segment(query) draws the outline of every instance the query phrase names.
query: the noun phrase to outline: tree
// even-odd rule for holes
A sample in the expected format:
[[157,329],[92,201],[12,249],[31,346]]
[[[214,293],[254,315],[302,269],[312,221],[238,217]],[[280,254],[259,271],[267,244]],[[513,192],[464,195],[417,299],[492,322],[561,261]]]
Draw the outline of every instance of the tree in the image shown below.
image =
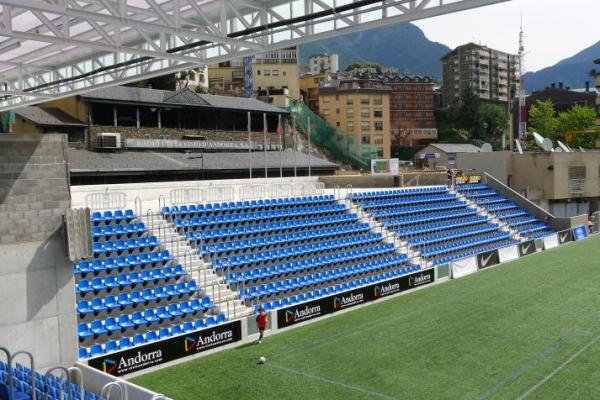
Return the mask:
[[[597,116],[596,111],[593,107],[574,105],[569,111],[560,113],[557,120],[558,130],[557,140],[565,141],[565,135],[567,131],[576,130],[583,130],[593,128],[596,126],[596,120]],[[591,134],[580,133],[573,136],[572,146],[576,147],[593,148],[594,146],[595,136]]]
[[483,104],[480,109],[481,119],[483,123],[483,132],[484,134],[482,139],[486,142],[490,143],[494,148],[502,148],[502,139],[508,127],[508,118],[504,109],[498,105],[488,104]]
[[463,99],[456,115],[456,128],[468,130],[470,139],[484,139],[484,128],[481,110],[481,102],[471,89],[466,89],[463,94]]
[[377,72],[377,73],[381,73],[383,67],[379,64],[370,62],[362,62],[364,63],[357,62],[353,62],[348,65],[346,69],[346,72],[352,71],[353,69],[360,68],[375,68]]
[[537,99],[536,104],[532,105],[529,111],[529,117],[530,131],[539,133],[539,134],[552,140],[556,140],[558,125],[558,119],[555,114],[554,106],[551,100],[542,101]]

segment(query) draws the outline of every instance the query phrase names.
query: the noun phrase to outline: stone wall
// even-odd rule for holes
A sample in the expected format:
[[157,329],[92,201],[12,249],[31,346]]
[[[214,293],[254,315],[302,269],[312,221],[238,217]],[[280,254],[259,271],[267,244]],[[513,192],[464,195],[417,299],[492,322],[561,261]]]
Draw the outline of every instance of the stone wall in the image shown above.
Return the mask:
[[0,261],[0,346],[8,347],[9,351],[27,350],[32,352],[36,360],[36,368],[46,368],[51,366],[70,364],[75,361],[77,349],[74,283],[71,265],[68,259],[62,223],[65,210],[70,207],[70,197],[66,164],[66,135],[15,134],[11,135],[0,135]]
[[[205,130],[181,129],[170,128],[126,127],[118,127],[94,125],[90,127],[90,142],[93,148],[97,142],[97,134],[103,132],[120,133],[123,141],[127,138],[172,139],[180,139],[186,135],[190,135],[205,136],[208,140],[223,141],[245,141],[249,138],[247,131],[227,131]],[[251,132],[251,138],[254,143],[263,144],[263,132]],[[279,144],[279,139],[277,133],[271,132],[267,132],[267,142],[274,144]],[[289,136],[285,135],[284,139],[285,143],[291,143]]]

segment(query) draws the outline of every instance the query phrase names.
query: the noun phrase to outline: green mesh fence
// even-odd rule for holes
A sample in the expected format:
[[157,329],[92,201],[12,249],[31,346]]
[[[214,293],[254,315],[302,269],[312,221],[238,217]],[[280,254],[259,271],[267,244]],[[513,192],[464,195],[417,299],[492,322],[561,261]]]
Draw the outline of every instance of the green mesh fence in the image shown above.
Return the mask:
[[[312,111],[304,104],[292,100],[289,109],[291,117],[295,119],[296,129],[306,135],[308,128],[308,122],[310,118],[311,134],[311,140],[312,144],[317,146],[329,153],[333,158],[347,162],[358,168],[370,168],[370,160],[373,158],[379,158],[375,151],[375,146],[363,143],[352,135],[348,135],[343,131],[330,126],[327,122]],[[360,124],[356,123],[355,129],[360,129]]]
[[14,110],[10,110],[5,112],[0,112],[0,133],[9,133],[10,130],[10,126],[15,124],[15,120],[16,118]]

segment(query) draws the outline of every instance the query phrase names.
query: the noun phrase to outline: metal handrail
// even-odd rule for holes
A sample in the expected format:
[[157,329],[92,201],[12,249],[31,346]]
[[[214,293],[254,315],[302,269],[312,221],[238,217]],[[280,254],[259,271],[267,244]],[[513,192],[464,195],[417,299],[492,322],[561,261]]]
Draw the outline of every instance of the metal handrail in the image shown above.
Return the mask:
[[101,399],[111,400],[110,396],[114,387],[115,387],[119,388],[120,400],[127,400],[127,393],[122,382],[114,381],[106,384],[102,389],[100,395]]
[[67,369],[68,372],[70,377],[71,373],[78,377],[79,382],[80,396],[80,400],[84,400],[85,399],[84,390],[84,381],[83,374],[80,368],[74,366]]
[[13,375],[12,372],[12,356],[10,352],[7,348],[3,347],[0,347],[0,351],[2,352],[6,355],[7,361],[8,382],[9,386],[9,400],[15,399],[14,398]]
[[[69,399],[73,399],[72,388],[72,383],[69,372],[66,368],[61,366],[56,366],[58,367],[54,367],[47,371],[44,377],[44,381],[47,387],[49,381],[48,379],[52,374],[53,371],[60,371],[64,372],[66,381],[68,385],[68,395]],[[60,397],[62,400],[64,393],[63,388],[61,384],[60,393]],[[47,400],[50,398],[47,390],[44,399]]]
[[32,372],[32,400],[36,400],[36,395],[35,388],[36,390],[35,379],[35,370],[34,359],[33,354],[27,351],[22,350],[14,353],[11,358],[11,362],[19,355],[26,355],[29,360],[30,364],[30,368]]

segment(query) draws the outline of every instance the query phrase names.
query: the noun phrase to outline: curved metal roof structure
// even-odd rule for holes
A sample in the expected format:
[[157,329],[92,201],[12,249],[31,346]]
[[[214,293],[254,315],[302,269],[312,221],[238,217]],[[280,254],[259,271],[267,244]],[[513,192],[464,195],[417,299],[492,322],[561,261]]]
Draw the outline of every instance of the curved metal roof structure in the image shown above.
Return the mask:
[[208,64],[267,52],[318,39],[405,21],[416,20],[511,0],[0,0],[0,111],[82,93],[97,88],[114,86]]

